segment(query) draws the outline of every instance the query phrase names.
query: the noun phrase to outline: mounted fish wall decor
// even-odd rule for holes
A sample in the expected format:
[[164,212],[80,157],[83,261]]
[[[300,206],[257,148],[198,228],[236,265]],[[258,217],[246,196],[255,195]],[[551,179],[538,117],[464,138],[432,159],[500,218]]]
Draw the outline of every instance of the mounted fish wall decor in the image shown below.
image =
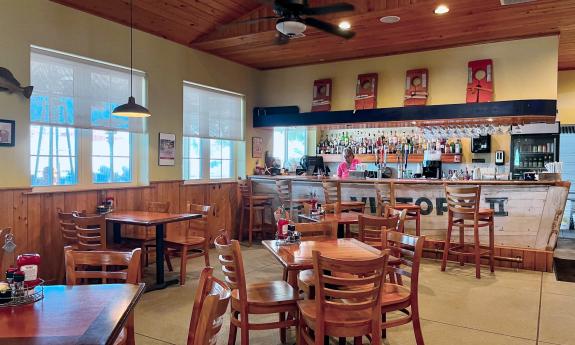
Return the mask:
[[7,68],[0,67],[0,92],[7,92],[11,94],[14,93],[22,93],[28,100],[31,96],[33,91],[33,86],[22,87],[20,83]]

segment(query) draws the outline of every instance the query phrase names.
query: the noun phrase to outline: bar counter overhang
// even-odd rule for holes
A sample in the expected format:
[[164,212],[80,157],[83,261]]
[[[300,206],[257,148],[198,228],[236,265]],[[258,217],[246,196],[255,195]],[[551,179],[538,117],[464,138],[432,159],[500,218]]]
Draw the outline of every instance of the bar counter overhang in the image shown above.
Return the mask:
[[[507,258],[508,265],[513,257],[518,262],[522,262],[523,268],[551,271],[552,249],[547,249],[553,230],[553,224],[557,211],[563,212],[566,203],[570,182],[482,180],[474,181],[458,181],[415,179],[346,179],[328,178],[341,181],[342,200],[360,200],[366,203],[366,213],[375,213],[376,204],[374,183],[379,182],[387,183],[394,182],[397,202],[408,202],[420,205],[422,209],[421,226],[421,234],[425,236],[428,243],[427,248],[441,248],[440,244],[444,240],[447,227],[447,213],[444,184],[458,184],[481,185],[481,208],[492,208],[495,212],[495,244],[499,249],[499,256]],[[254,193],[275,194],[275,179],[292,179],[292,198],[305,198],[313,191],[323,200],[322,178],[303,176],[251,176],[254,186]],[[522,253],[528,250],[534,258],[539,255],[539,263],[533,262],[533,268]],[[487,242],[487,231],[480,231],[481,243]],[[407,221],[406,226],[407,232],[412,233],[414,225]],[[466,230],[466,242],[472,239],[467,237],[468,233]],[[458,232],[454,229],[454,239]]]

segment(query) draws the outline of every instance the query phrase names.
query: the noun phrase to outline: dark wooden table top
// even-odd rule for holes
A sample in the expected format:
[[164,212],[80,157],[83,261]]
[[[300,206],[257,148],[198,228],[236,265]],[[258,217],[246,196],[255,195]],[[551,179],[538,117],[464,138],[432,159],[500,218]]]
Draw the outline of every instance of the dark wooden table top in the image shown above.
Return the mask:
[[25,344],[44,345],[93,344],[112,344],[122,329],[127,319],[144,292],[144,284],[135,285],[129,284],[101,284],[103,285],[53,286],[45,286],[44,291],[44,299],[32,304],[16,307],[0,307],[0,345],[21,345]]
[[302,241],[296,244],[282,245],[277,245],[275,240],[266,240],[261,242],[282,265],[285,268],[289,270],[303,270],[313,268],[312,255],[312,251],[317,250],[323,255],[333,258],[342,259],[372,259],[382,254],[379,250],[355,239],[344,238],[346,239],[334,239],[315,241]]
[[106,219],[109,221],[125,224],[139,225],[146,226],[151,226],[194,219],[201,218],[202,214],[176,213],[164,213],[158,212],[136,211],[116,211],[106,215]]
[[299,214],[299,218],[313,222],[336,221],[340,224],[357,224],[360,213],[356,212],[341,212],[343,213],[320,215],[322,216],[313,215]]

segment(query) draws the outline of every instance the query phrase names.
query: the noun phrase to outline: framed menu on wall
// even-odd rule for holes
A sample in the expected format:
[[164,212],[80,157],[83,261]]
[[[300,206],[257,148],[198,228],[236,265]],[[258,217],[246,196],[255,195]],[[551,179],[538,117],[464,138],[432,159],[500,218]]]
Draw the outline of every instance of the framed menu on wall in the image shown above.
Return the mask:
[[252,158],[262,158],[263,156],[263,138],[259,137],[252,137]]
[[160,166],[175,166],[175,142],[176,138],[175,134],[167,133],[159,133],[159,137],[158,160]]

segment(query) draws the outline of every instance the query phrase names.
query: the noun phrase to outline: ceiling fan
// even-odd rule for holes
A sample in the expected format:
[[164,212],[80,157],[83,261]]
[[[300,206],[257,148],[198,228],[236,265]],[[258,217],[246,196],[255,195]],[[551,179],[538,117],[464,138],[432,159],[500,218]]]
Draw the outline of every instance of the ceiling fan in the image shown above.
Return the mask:
[[308,26],[314,27],[325,32],[347,39],[353,38],[356,32],[342,29],[335,25],[312,17],[315,16],[355,10],[354,5],[346,3],[335,3],[327,6],[315,7],[310,7],[307,0],[257,0],[261,3],[273,6],[273,10],[276,15],[259,18],[235,23],[235,24],[256,22],[263,20],[269,20],[276,19],[276,29],[278,32],[275,43],[280,45],[288,43],[290,39],[301,36]]

